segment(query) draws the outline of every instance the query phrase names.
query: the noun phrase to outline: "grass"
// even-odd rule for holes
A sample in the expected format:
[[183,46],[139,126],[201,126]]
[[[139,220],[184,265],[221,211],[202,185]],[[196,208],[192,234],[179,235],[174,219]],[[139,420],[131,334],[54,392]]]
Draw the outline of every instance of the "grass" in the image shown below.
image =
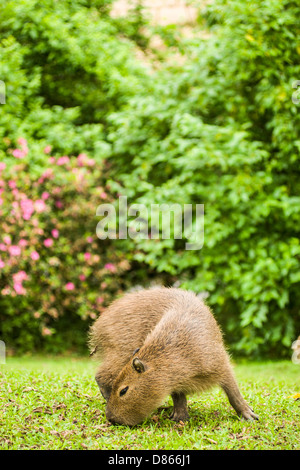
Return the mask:
[[169,421],[168,416],[171,412],[171,399],[167,399],[164,405],[153,413],[144,423],[133,428],[112,425],[105,419],[105,406],[94,379],[96,364],[86,359],[64,358],[8,358],[6,364],[0,365],[0,449],[87,449],[140,450],[149,449],[156,450],[237,449],[300,449],[300,401],[290,396],[300,392],[300,366],[287,361],[280,362],[239,364],[234,367],[242,394],[260,417],[260,421],[249,422],[239,419],[221,390],[215,389],[210,392],[189,398],[190,421],[186,424]]

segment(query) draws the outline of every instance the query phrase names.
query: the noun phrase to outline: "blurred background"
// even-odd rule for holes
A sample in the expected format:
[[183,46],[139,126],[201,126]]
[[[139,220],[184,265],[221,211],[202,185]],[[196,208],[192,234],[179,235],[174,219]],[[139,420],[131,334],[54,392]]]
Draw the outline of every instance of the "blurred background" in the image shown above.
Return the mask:
[[[87,333],[90,325],[113,299],[130,289],[157,284],[191,289],[207,300],[222,328],[225,340],[235,357],[242,356],[254,359],[291,358],[293,343],[300,334],[300,243],[300,154],[300,4],[287,0],[219,0],[199,1],[169,0],[153,1],[59,0],[4,0],[1,7],[0,38],[0,338],[5,343],[7,355],[44,353],[87,355]],[[96,208],[104,202],[117,206],[120,195],[127,196],[129,203],[205,204],[205,240],[202,250],[185,251],[185,239],[98,239]]]

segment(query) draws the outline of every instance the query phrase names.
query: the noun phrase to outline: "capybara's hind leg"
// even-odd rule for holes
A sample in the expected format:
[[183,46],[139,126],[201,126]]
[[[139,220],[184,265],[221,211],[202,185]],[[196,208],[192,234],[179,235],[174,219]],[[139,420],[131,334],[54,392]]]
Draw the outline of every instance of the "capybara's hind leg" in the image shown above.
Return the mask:
[[189,415],[187,407],[187,400],[185,394],[182,392],[172,392],[171,396],[173,400],[173,411],[170,417],[170,419],[171,419],[177,422],[182,421],[184,422],[189,420]]
[[247,420],[259,419],[258,415],[256,415],[250,407],[242,396],[234,376],[230,369],[226,374],[226,378],[223,378],[220,384],[226,394],[228,398],[230,403],[240,417],[241,416]]

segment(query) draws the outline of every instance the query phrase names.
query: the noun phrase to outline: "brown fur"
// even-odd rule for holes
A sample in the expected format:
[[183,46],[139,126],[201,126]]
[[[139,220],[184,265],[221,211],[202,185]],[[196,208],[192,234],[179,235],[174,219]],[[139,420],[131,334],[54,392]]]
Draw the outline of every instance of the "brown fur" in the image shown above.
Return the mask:
[[110,421],[122,424],[134,425],[142,421],[163,402],[166,396],[171,395],[174,403],[172,418],[177,421],[188,419],[186,395],[206,390],[215,385],[221,386],[226,393],[231,404],[238,414],[247,419],[257,418],[242,396],[238,388],[223,341],[219,326],[209,309],[194,293],[174,288],[156,288],[129,293],[112,303],[110,307],[102,314],[91,328],[90,337],[90,349],[102,363],[96,374],[96,380],[103,395],[107,401],[106,414]]

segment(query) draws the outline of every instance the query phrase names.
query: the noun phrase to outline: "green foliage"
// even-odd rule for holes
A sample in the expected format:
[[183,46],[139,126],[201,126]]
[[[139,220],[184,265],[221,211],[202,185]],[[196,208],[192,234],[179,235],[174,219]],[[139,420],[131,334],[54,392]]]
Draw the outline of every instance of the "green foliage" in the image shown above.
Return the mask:
[[[118,269],[107,289],[108,300],[136,281],[144,283],[153,277],[179,281],[182,287],[208,293],[208,300],[224,330],[226,340],[237,354],[287,356],[300,330],[299,220],[300,204],[299,190],[300,108],[292,99],[294,82],[300,79],[299,4],[290,0],[240,1],[216,0],[200,9],[198,32],[186,40],[174,27],[142,29],[147,23],[140,2],[127,18],[116,19],[109,17],[110,3],[103,0],[45,0],[7,0],[1,10],[0,79],[6,83],[6,104],[0,107],[0,161],[6,164],[2,177],[1,237],[9,234],[16,246],[23,237],[32,249],[37,246],[42,248],[38,266],[26,251],[20,263],[10,265],[6,250],[2,257],[0,300],[2,329],[20,348],[46,346],[61,349],[71,319],[76,329],[82,318],[89,319],[95,307],[95,295],[102,283],[108,284],[106,273],[94,265],[84,274],[89,280],[77,285],[77,279],[85,265],[86,237],[95,233],[95,210],[99,202],[99,191],[109,195],[108,200],[117,204],[117,194],[128,196],[128,203],[172,203],[205,205],[205,238],[202,250],[185,250],[185,240],[159,239],[92,242],[105,266],[114,255],[112,263]],[[21,202],[9,186],[9,180],[15,181],[18,190],[36,205],[44,192],[51,194],[47,211],[37,214],[37,227],[44,233],[36,234],[32,225],[10,213],[12,205]],[[147,54],[147,67],[136,57],[137,46],[147,51],[151,32],[162,36],[169,49],[153,55],[155,66],[151,69],[151,54]],[[30,277],[24,283],[27,295],[14,293],[13,275],[23,271]],[[61,236],[52,248],[45,250],[43,236],[49,234],[56,223]],[[90,167],[85,159],[83,188],[77,179],[83,170],[76,157],[84,152],[94,159],[95,165]],[[50,146],[52,156],[69,155],[69,160],[59,165],[42,151]],[[38,181],[51,162],[54,178],[44,182],[44,189]],[[55,204],[55,192],[61,187],[64,208],[59,211]],[[177,66],[172,54],[176,48],[182,59]],[[64,287],[70,281],[77,289],[65,292]],[[21,151],[21,165],[16,168],[17,151]],[[40,334],[53,328],[58,335]],[[49,262],[52,258],[59,260],[57,267]],[[128,259],[132,269],[124,268]],[[160,58],[168,59],[157,67]],[[75,344],[79,340],[70,332]]]
[[53,146],[55,150],[66,153],[79,153],[83,150],[98,154],[104,136],[103,127],[108,113],[122,107],[139,88],[139,77],[144,75],[144,68],[134,57],[135,43],[129,40],[127,36],[138,36],[142,21],[135,15],[118,23],[109,16],[109,2],[102,1],[66,0],[59,1],[47,0],[41,3],[36,0],[22,0],[14,1],[6,0],[1,9],[0,25],[1,29],[0,52],[2,59],[0,69],[0,76],[6,85],[6,105],[1,109],[0,120],[0,137],[16,138],[20,136],[42,140]]
[[1,8],[0,77],[6,88],[6,104],[0,107],[0,212],[1,222],[0,247],[0,336],[11,350],[17,352],[40,350],[58,352],[77,349],[86,351],[86,333],[89,325],[112,299],[131,286],[136,273],[140,276],[141,266],[137,267],[129,274],[131,254],[106,241],[98,241],[94,233],[97,225],[96,207],[103,202],[115,202],[116,194],[112,196],[106,183],[110,166],[105,160],[110,154],[111,148],[105,137],[106,120],[110,112],[122,109],[130,97],[142,90],[142,83],[147,81],[146,68],[135,59],[136,44],[144,41],[140,29],[144,22],[140,9],[135,9],[122,21],[110,17],[110,1],[98,0],[47,0],[41,3],[35,0],[6,0]]
[[111,116],[111,132],[109,136],[117,175],[124,171],[120,179],[132,201],[150,203],[205,203],[205,241],[202,251],[188,251],[176,240],[142,240],[137,242],[140,250],[136,257],[160,271],[165,271],[177,276],[183,287],[209,292],[209,304],[213,306],[226,334],[226,339],[240,353],[255,355],[266,354],[290,354],[291,343],[300,331],[299,296],[300,218],[299,173],[300,111],[292,101],[292,83],[300,78],[299,5],[293,1],[229,2],[218,0],[206,7],[198,21],[208,32],[205,39],[194,39],[186,42],[186,61],[183,67],[173,66],[158,73],[150,96],[131,99],[126,110]]

